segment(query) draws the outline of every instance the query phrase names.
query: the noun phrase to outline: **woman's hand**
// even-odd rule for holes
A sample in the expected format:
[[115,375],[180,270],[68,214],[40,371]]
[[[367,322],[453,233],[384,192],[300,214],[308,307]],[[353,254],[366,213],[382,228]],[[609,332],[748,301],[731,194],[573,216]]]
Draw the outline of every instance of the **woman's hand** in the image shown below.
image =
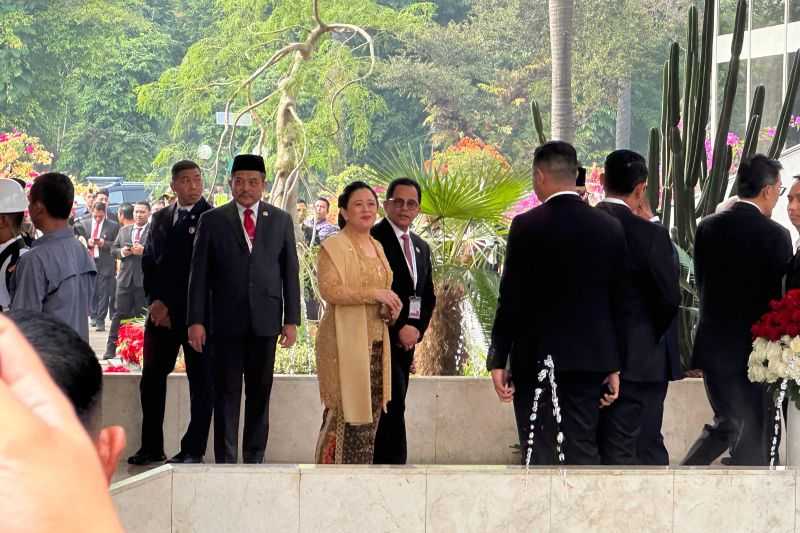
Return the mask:
[[402,310],[403,305],[400,299],[393,291],[386,289],[375,289],[373,292],[373,297],[377,302],[387,306],[391,315],[392,320],[396,320]]

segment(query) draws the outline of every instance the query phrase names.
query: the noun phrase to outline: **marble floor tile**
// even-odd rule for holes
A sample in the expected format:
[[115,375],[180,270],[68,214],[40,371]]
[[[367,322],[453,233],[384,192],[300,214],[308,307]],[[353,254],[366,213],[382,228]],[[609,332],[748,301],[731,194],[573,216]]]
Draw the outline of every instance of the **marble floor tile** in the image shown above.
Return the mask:
[[194,467],[186,466],[176,468],[173,475],[173,533],[296,533],[299,526],[299,473],[298,469],[262,466]]
[[700,471],[675,470],[675,492],[674,531],[693,533],[789,533],[795,530],[795,471],[747,471],[727,469]]
[[544,532],[549,531],[551,471],[533,472],[527,476],[523,473],[470,472],[450,473],[429,469],[428,474],[427,503],[427,533],[489,533],[493,532],[516,533]]
[[143,476],[139,479],[126,481],[115,486],[112,492],[112,499],[116,508],[125,531],[129,533],[172,533],[172,472],[167,466],[156,473]]
[[660,472],[637,470],[599,470],[565,470],[563,475],[558,473],[552,475],[550,532],[555,533],[619,533],[624,532],[647,533],[672,533],[673,480],[671,472],[665,470]]
[[424,469],[415,470],[372,467],[363,469],[351,468],[302,468],[300,485],[300,532],[307,533],[425,533],[425,505],[426,475]]

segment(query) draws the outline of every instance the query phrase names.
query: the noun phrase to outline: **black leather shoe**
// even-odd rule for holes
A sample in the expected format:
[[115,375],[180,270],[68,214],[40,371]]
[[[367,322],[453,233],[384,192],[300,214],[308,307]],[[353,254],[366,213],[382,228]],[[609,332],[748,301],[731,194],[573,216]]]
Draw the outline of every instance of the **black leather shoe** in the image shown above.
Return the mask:
[[116,354],[111,352],[104,353],[103,360],[110,360],[115,358],[116,356]]
[[91,319],[90,322],[90,327],[96,327],[97,323],[95,319]]
[[98,323],[96,326],[96,332],[103,332],[105,331],[105,327],[104,323]]
[[203,458],[199,456],[195,456],[184,452],[180,452],[165,462],[172,464],[198,464],[203,463]]
[[151,453],[140,450],[135,454],[128,458],[128,464],[140,466],[143,466],[155,463],[160,463],[165,461],[166,457],[163,453],[159,454],[151,454]]

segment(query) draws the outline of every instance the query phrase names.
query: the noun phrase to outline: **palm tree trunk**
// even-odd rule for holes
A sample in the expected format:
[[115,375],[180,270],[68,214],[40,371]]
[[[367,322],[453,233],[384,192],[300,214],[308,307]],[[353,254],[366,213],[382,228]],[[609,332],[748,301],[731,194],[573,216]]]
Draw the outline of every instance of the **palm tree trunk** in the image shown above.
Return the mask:
[[418,375],[458,375],[464,363],[467,359],[464,348],[462,323],[463,315],[461,305],[465,295],[464,288],[459,284],[441,284],[436,287],[437,302],[430,324],[423,340],[417,347],[415,357]]
[[632,113],[631,104],[631,78],[628,74],[620,81],[617,112],[616,119],[616,140],[615,145],[616,149],[629,149],[631,140]]
[[571,85],[574,0],[550,0],[549,5],[552,81],[551,124],[552,139],[573,143],[575,139],[575,127]]

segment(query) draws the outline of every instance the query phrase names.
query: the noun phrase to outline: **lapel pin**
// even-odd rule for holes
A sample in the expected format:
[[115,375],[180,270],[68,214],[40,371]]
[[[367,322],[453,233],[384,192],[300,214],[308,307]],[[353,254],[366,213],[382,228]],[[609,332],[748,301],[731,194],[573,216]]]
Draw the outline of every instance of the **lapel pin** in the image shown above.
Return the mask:
[[195,218],[195,215],[191,215],[190,218],[192,220],[196,219]]
[[268,216],[268,212],[266,211],[265,210],[262,214],[262,217],[266,217]]
[[189,234],[194,234],[195,232],[195,228],[194,226],[190,226],[188,230]]
[[421,253],[421,252],[420,248],[416,247],[415,248],[415,249],[417,253]]

